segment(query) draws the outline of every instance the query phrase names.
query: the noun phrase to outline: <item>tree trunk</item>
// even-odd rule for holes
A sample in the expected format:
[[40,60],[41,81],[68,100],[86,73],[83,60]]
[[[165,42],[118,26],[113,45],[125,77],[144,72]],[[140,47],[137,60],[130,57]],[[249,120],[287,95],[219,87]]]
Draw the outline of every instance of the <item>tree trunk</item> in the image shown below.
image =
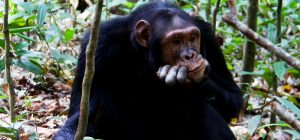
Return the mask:
[[[276,42],[277,44],[281,42],[281,16],[282,4],[282,0],[278,0],[277,11],[277,21],[276,25],[277,29],[275,30],[277,30],[276,37]],[[277,87],[278,81],[278,77],[277,79],[276,74],[273,79],[273,91],[275,95],[277,94],[277,90],[278,86]],[[271,124],[275,124],[276,122],[276,114],[272,112],[271,113],[270,122]],[[276,128],[277,127],[273,126],[270,128],[274,131]],[[274,56],[274,61],[279,60],[278,58]]]
[[[249,40],[247,40],[246,45],[244,48],[243,53],[243,71],[252,72],[253,72],[254,68],[255,56],[256,52],[256,48],[255,43]],[[257,25],[257,18],[258,4],[258,0],[249,0],[248,14],[247,21],[247,25],[254,31],[256,31]],[[241,87],[241,88],[244,94],[245,92],[249,86],[247,85],[250,85],[252,81],[253,77],[252,75],[242,75],[240,79]],[[244,104],[243,109],[246,109],[247,108],[248,98],[246,98],[244,102]],[[243,111],[242,109],[239,120],[243,119],[243,114],[244,110]]]

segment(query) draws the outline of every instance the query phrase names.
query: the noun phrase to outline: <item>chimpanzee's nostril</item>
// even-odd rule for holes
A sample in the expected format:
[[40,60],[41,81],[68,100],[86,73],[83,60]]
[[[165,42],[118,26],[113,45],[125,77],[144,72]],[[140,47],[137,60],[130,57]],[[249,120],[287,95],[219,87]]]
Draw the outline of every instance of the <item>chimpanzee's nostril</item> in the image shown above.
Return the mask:
[[189,60],[193,58],[193,53],[189,54],[186,54],[185,57],[186,60]]
[[190,58],[190,56],[186,55],[185,58],[187,60],[191,59]]

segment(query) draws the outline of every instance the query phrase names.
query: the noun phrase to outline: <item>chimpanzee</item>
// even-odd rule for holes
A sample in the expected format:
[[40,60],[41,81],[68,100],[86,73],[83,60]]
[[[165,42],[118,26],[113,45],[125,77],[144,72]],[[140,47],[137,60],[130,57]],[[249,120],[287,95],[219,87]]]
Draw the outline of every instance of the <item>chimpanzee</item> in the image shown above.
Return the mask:
[[[222,52],[216,41],[210,25],[197,17],[191,16],[171,3],[148,3],[137,8],[129,15],[112,19],[101,24],[99,40],[95,60],[95,73],[92,84],[91,91],[88,130],[86,135],[107,140],[186,140],[202,139],[206,140],[213,139],[236,139],[227,124],[231,118],[236,116],[240,110],[242,102],[241,93],[226,65]],[[85,52],[90,34],[88,33],[83,40],[81,53],[78,60],[78,64],[71,97],[71,101],[68,119],[62,129],[54,136],[54,140],[66,140],[73,139],[77,128],[80,110],[81,87],[85,69]]]

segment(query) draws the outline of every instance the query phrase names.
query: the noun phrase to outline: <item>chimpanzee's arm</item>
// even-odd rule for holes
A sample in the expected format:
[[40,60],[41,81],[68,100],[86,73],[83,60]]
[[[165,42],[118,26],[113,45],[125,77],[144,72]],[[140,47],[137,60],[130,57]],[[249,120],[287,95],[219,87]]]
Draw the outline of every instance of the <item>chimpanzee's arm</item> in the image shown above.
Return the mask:
[[204,81],[201,90],[208,94],[209,97],[213,97],[213,100],[211,100],[212,105],[214,106],[227,122],[230,121],[230,118],[235,117],[239,112],[242,105],[242,96],[241,92],[239,88],[234,81],[232,75],[228,69],[222,52],[219,45],[217,45],[216,41],[215,36],[211,30],[211,25],[202,21],[197,19],[196,24],[201,32],[201,52],[203,56],[207,59],[210,64],[210,70],[208,78]]
[[232,117],[236,117],[236,116],[240,110],[242,103],[242,95],[238,87],[234,87],[237,86],[232,84],[231,87],[228,88],[226,84],[220,82],[216,82],[215,83],[216,79],[223,80],[216,77],[209,77],[203,84],[201,90],[208,94],[208,97],[212,99],[211,101],[210,99],[211,104],[214,106],[227,122],[229,122]]

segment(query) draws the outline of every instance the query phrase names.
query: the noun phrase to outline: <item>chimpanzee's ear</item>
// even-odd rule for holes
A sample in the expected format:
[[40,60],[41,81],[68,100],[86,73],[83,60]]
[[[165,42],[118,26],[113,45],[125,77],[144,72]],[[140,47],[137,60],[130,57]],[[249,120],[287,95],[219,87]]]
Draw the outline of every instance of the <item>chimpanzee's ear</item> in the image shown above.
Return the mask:
[[149,41],[151,36],[150,25],[148,21],[144,20],[140,20],[136,23],[135,28],[135,36],[136,40],[140,45],[144,47],[148,47],[148,41]]

